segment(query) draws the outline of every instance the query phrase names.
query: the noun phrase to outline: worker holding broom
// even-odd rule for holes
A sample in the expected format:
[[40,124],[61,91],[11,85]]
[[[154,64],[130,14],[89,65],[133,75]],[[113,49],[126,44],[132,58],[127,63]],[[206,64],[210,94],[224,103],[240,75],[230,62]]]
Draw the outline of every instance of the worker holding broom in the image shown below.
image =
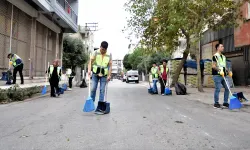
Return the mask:
[[58,61],[57,59],[53,61],[53,65],[50,65],[47,71],[45,72],[48,73],[50,85],[51,87],[51,97],[56,97],[55,90],[56,92],[58,95],[58,96],[60,95],[59,86],[59,82],[61,77],[62,71],[61,73],[61,68],[59,66],[59,59]]
[[98,105],[96,109],[96,113],[100,113],[105,114],[105,108],[106,102],[104,101],[105,93],[105,88],[108,82],[111,78],[112,64],[112,58],[111,53],[107,53],[108,43],[105,41],[104,40],[101,44],[100,49],[94,52],[94,54],[92,55],[88,65],[88,76],[92,75],[91,74],[91,67],[93,72],[92,77],[92,83],[91,94],[91,98],[95,101],[97,86],[98,86],[98,82],[100,82],[100,92]]
[[161,93],[164,97],[165,94],[165,89],[167,82],[167,75],[168,71],[167,64],[167,60],[164,59],[162,62],[164,64],[160,65],[159,70],[160,79]]
[[155,62],[154,62],[152,67],[151,70],[152,77],[153,83],[153,94],[158,94],[158,91],[157,84],[159,76],[158,71],[159,73],[158,68]]
[[226,57],[221,53],[224,51],[224,47],[223,44],[216,44],[215,49],[216,47],[216,52],[213,57],[212,62],[212,73],[215,86],[214,97],[214,108],[220,108],[221,106],[219,103],[219,95],[221,87],[221,85],[225,88],[224,95],[224,100],[223,107],[228,108],[229,106],[228,102],[229,94],[229,87],[226,85],[228,84],[226,79],[227,77],[225,76],[230,75],[228,76],[232,77],[232,72],[227,69],[226,62]]

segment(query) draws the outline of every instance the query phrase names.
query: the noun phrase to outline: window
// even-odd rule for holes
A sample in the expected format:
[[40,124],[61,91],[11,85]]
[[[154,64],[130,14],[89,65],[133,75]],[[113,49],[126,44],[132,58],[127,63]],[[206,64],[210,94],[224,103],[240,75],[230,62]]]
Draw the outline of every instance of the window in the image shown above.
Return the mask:
[[250,2],[248,2],[247,5],[247,10],[246,19],[250,19]]

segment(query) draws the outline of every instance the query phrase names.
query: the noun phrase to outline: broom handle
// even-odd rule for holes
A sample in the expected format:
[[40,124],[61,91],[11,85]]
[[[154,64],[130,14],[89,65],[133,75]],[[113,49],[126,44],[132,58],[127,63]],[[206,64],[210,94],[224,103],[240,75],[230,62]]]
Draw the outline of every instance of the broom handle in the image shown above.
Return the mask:
[[[231,96],[233,96],[230,88],[224,75],[223,78],[229,91]],[[217,57],[215,56],[216,61],[219,67],[221,66],[219,65]]]
[[48,66],[46,72],[47,72],[46,75],[46,81],[45,86],[48,81],[48,74],[49,74],[48,70],[49,66],[49,62],[48,61]]
[[148,82],[151,89],[150,79],[150,75],[148,76],[149,78],[148,77],[149,82]]
[[231,95],[232,96],[233,96],[230,88],[229,87],[229,86],[225,77],[223,75],[223,78],[226,84],[227,88],[228,88]]
[[166,85],[162,77],[161,78],[161,79],[166,89]]

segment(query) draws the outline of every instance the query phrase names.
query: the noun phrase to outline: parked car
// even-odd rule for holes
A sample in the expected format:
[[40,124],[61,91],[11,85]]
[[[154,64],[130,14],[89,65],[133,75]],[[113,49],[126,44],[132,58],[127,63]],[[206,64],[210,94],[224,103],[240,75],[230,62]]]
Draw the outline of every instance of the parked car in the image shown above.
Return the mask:
[[139,74],[138,70],[131,70],[127,72],[126,77],[126,83],[132,82],[139,83]]

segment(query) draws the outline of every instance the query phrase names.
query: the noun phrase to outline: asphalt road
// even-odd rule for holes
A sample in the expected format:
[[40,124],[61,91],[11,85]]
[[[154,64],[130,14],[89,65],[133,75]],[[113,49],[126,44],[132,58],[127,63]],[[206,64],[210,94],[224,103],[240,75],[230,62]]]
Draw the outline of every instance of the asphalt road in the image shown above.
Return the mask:
[[92,113],[83,113],[82,108],[87,96],[87,89],[74,88],[74,90],[67,92],[59,98],[53,98],[47,97],[25,102],[0,105],[0,150],[88,150],[103,149],[114,150],[118,149],[131,150],[162,150],[205,150],[209,149],[224,150],[235,150],[250,149],[250,144],[249,140],[250,134],[250,114],[245,112],[234,112],[227,110],[218,110],[209,105],[194,101],[186,100],[184,96],[166,96],[148,95],[146,85],[142,84],[128,84],[115,80],[109,84],[108,99],[111,103],[111,113],[103,116],[99,116]]

